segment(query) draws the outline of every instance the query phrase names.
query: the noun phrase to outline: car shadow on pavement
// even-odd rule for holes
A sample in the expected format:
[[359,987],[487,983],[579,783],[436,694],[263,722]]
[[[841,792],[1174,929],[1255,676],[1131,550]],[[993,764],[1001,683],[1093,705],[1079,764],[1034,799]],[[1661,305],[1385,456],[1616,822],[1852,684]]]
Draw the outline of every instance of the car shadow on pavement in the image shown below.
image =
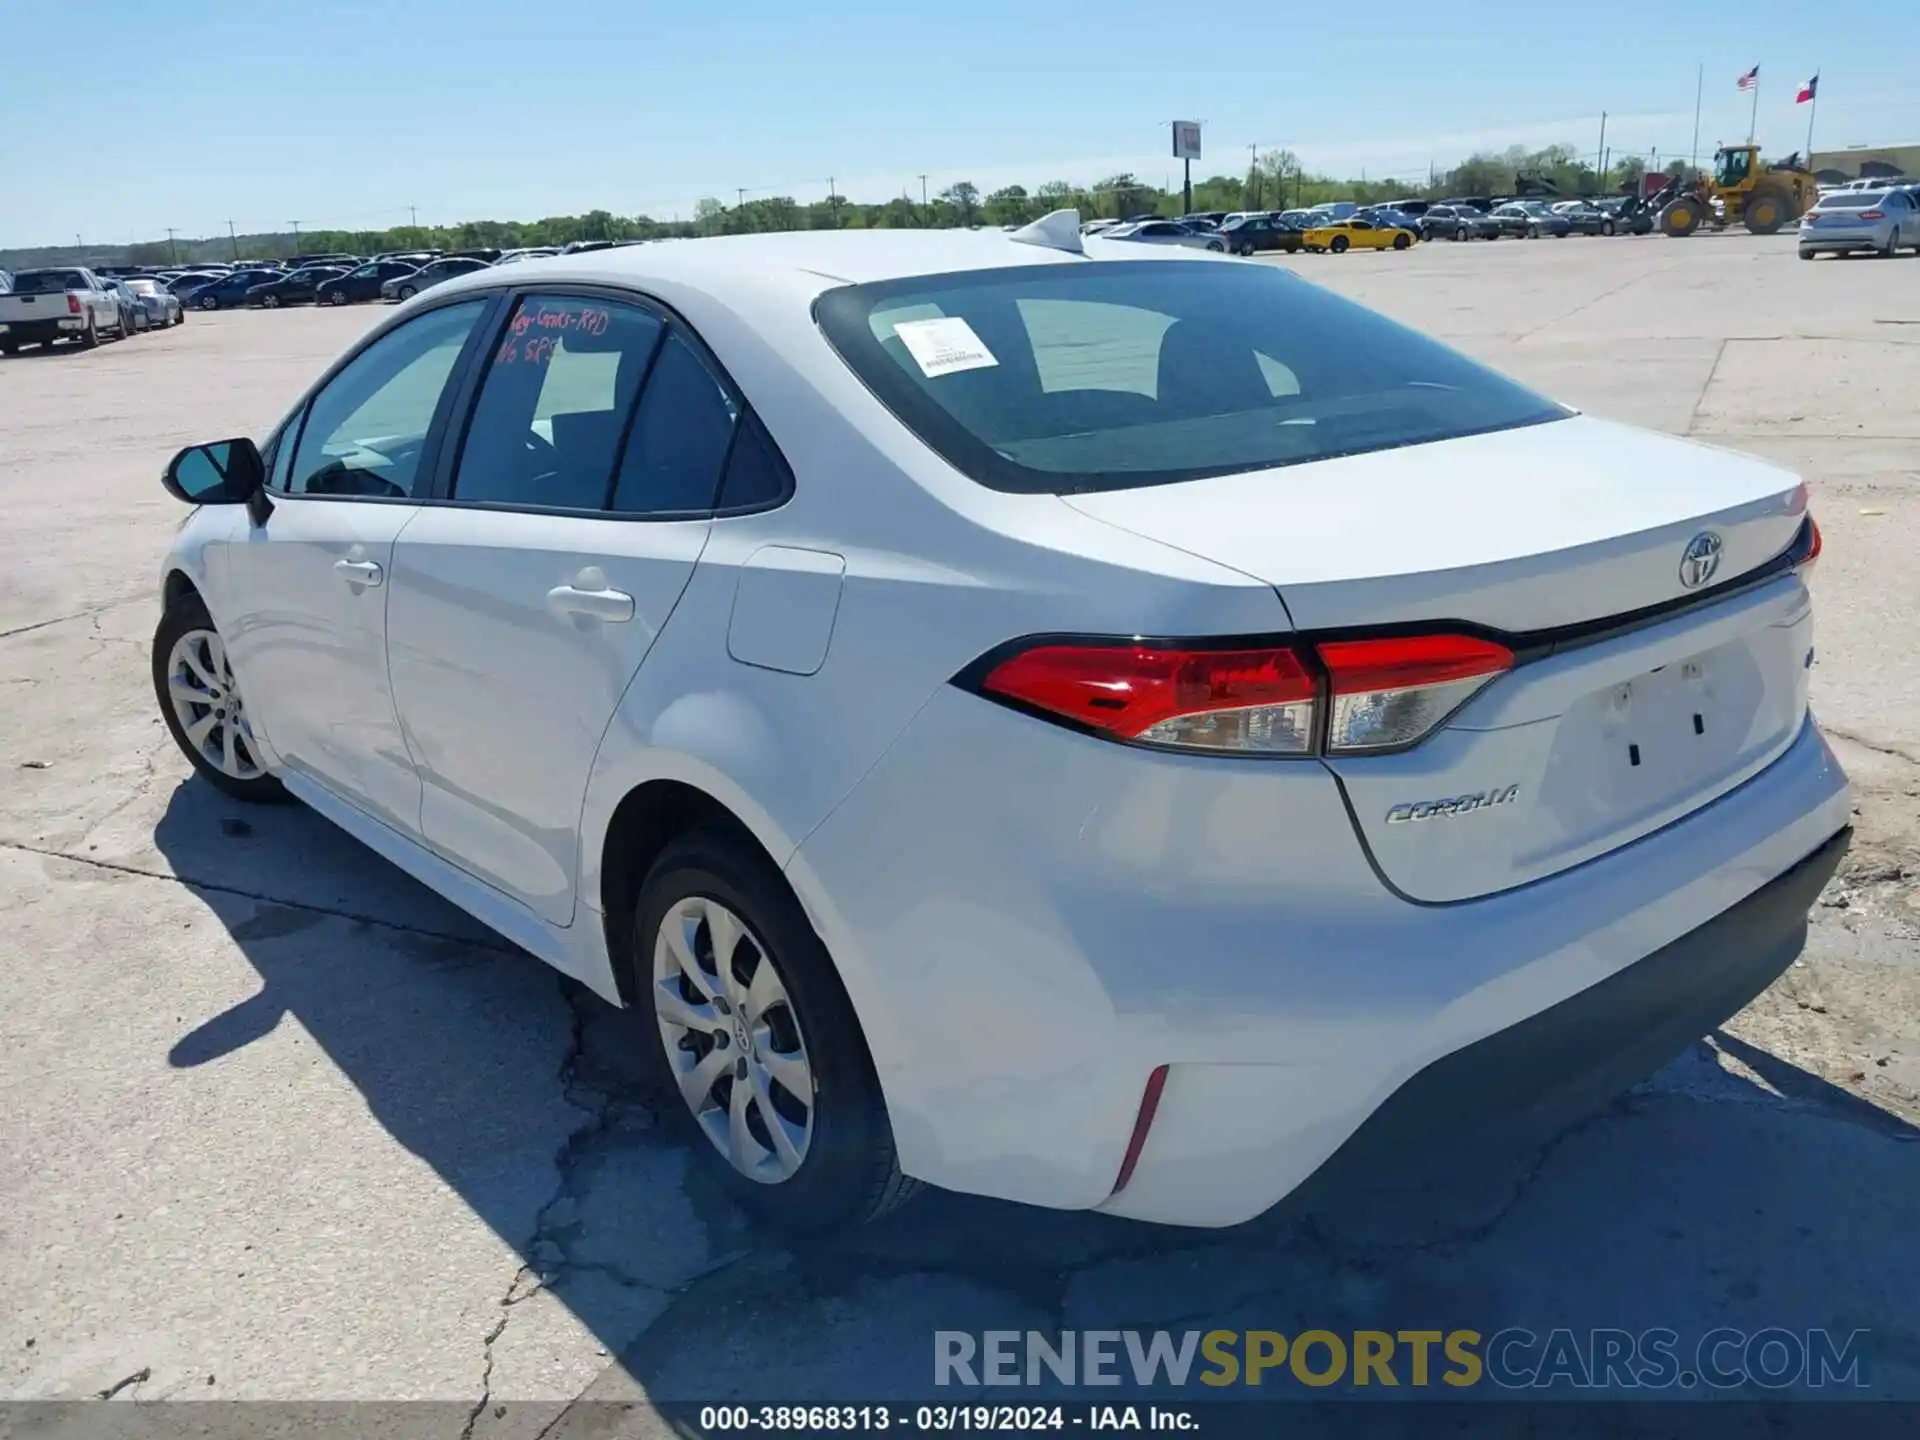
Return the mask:
[[637,1037],[626,1016],[498,939],[303,807],[243,808],[194,778],[177,788],[153,834],[159,850],[225,928],[259,977],[259,992],[188,1026],[168,1056],[174,1068],[208,1067],[294,1021],[358,1090],[371,1117],[451,1188],[524,1262],[500,1283],[508,1338],[519,1304],[562,1303],[613,1358],[586,1394],[601,1399],[927,1398],[937,1330],[1344,1329],[1660,1326],[1699,1333],[1715,1326],[1868,1329],[1920,1398],[1920,1340],[1910,1320],[1920,1254],[1910,1242],[1911,1198],[1920,1185],[1920,1131],[1767,1052],[1722,1035],[1716,1043],[1764,1083],[1728,1072],[1704,1043],[1603,1112],[1528,1153],[1333,1194],[1307,1190],[1231,1231],[1174,1230],[934,1191],[880,1223],[839,1238],[792,1242],[747,1222],[705,1177],[678,1129],[638,1091]]

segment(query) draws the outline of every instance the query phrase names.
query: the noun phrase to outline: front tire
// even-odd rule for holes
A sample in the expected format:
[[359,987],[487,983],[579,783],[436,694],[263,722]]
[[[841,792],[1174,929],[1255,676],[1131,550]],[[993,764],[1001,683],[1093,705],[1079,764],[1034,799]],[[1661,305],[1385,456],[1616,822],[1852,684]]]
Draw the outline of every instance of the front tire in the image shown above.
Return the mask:
[[288,798],[279,781],[265,771],[247,714],[243,696],[225,652],[224,644],[199,595],[189,592],[167,609],[155,631],[151,657],[152,673],[161,716],[182,752],[200,775],[227,795],[252,803],[274,803]]
[[771,1224],[800,1234],[829,1231],[877,1218],[904,1203],[919,1187],[901,1174],[880,1088],[859,1024],[830,958],[782,875],[751,842],[727,830],[699,830],[671,843],[650,868],[637,900],[630,968],[641,1047],[666,1111],[694,1133],[693,1147],[734,1200]]
[[1392,244],[1392,248],[1397,251],[1403,251],[1409,248],[1412,238],[1404,232],[1395,234]]
[[1456,229],[1453,237],[1456,242],[1465,242],[1471,239],[1471,233],[1468,227],[1462,226]]
[[1336,235],[1332,239],[1328,248],[1335,254],[1344,253],[1349,247],[1349,241],[1345,235]]
[[219,307],[219,302],[217,298],[210,295],[198,297],[196,302],[201,309],[207,311],[216,311]]
[[262,298],[262,304],[264,308],[271,309],[280,308],[282,303],[279,297],[273,294],[268,294]]
[[413,286],[402,286],[397,293],[397,298],[401,301],[405,301],[411,299],[418,292]]

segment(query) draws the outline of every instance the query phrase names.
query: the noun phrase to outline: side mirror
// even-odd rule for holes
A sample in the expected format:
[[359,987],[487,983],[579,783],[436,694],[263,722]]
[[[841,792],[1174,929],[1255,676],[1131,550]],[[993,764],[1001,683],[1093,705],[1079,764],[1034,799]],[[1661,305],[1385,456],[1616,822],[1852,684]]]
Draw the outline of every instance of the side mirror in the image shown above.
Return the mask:
[[163,474],[163,486],[175,497],[192,505],[249,503],[263,494],[266,467],[252,439],[240,438],[185,448],[175,455]]

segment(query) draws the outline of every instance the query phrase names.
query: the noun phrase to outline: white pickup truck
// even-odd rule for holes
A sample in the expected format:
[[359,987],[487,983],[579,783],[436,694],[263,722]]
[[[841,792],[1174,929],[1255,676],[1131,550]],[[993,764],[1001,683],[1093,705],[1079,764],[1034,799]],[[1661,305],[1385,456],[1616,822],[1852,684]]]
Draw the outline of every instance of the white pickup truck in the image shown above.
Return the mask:
[[12,355],[25,345],[37,343],[51,345],[61,340],[73,340],[90,349],[99,343],[102,334],[126,337],[119,301],[89,269],[68,266],[25,270],[15,273],[11,293],[0,293],[0,353]]

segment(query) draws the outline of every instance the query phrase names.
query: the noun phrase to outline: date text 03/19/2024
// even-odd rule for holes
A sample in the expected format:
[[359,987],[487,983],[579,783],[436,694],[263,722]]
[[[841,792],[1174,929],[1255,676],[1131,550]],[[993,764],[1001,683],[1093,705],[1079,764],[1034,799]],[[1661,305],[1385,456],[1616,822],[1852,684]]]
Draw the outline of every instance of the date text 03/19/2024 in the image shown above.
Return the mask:
[[699,1428],[706,1433],[787,1433],[876,1432],[941,1433],[1105,1431],[1197,1431],[1200,1425],[1190,1410],[1174,1407],[1126,1404],[1089,1406],[954,1404],[906,1406],[816,1405],[702,1406],[698,1414]]

